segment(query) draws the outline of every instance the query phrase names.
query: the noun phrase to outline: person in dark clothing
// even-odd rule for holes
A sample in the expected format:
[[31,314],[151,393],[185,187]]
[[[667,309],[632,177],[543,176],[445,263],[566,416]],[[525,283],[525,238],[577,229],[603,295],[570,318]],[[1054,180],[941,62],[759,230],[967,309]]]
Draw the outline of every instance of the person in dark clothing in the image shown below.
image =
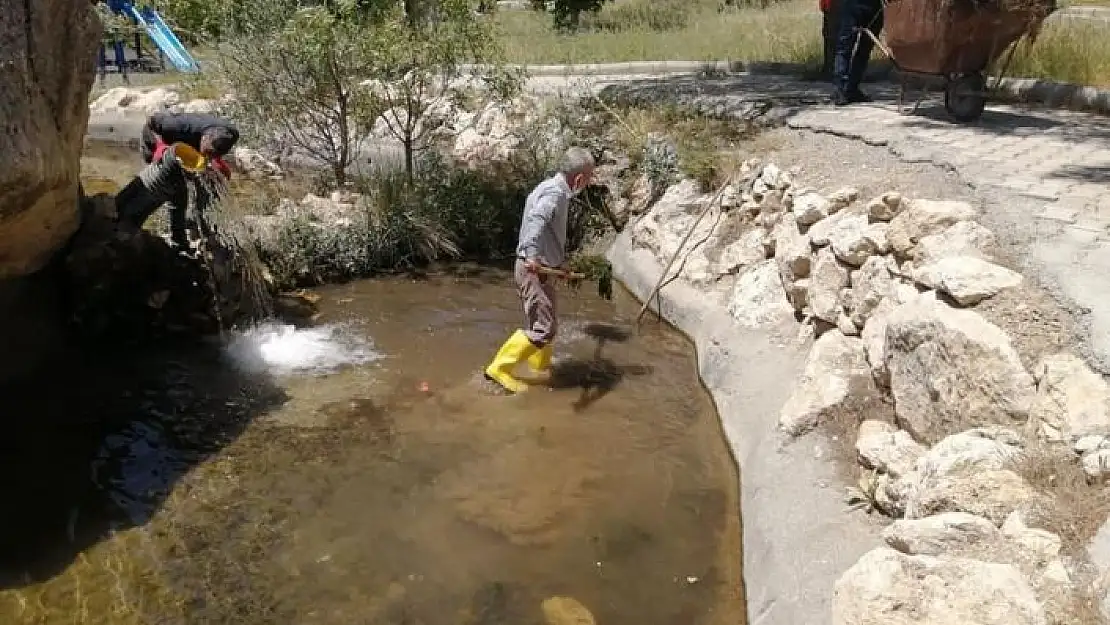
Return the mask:
[[823,55],[820,75],[822,79],[834,80],[834,62],[839,34],[839,11],[842,0],[819,0],[819,8],[822,14],[822,27]]
[[834,67],[836,91],[834,99],[835,104],[840,105],[871,101],[871,98],[859,89],[875,42],[860,29],[867,29],[877,36],[881,32],[883,25],[882,0],[841,0],[839,14],[839,30]]
[[144,162],[149,164],[155,159],[160,148],[159,143],[165,146],[180,142],[189,145],[211,160],[214,167],[226,177],[230,177],[230,169],[223,160],[239,140],[239,132],[235,125],[229,121],[211,115],[201,114],[177,114],[166,112],[160,112],[149,116],[141,134],[141,151]]

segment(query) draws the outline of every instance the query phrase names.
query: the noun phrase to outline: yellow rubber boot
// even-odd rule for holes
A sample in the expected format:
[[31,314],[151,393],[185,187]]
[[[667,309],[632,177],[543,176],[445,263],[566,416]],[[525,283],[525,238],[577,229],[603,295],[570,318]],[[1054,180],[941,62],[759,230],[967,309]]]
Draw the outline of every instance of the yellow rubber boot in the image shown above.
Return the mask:
[[549,343],[542,348],[528,359],[528,364],[532,371],[536,373],[549,373],[553,356],[553,344]]
[[525,390],[528,385],[512,375],[514,368],[523,361],[528,360],[540,351],[528,338],[522,330],[517,330],[502,346],[485,370],[485,375],[509,391],[515,393]]
[[529,357],[527,362],[530,370],[530,376],[527,383],[546,383],[550,382],[551,374],[551,365],[553,354],[553,345],[549,343]]

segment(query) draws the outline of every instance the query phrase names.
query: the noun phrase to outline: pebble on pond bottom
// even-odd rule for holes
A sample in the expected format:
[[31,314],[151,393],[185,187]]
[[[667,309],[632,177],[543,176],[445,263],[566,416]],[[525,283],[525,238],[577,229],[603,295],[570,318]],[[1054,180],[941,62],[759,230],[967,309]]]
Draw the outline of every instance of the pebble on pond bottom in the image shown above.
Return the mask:
[[586,607],[576,600],[570,597],[554,596],[543,601],[541,608],[547,625],[595,625],[595,620],[592,614]]

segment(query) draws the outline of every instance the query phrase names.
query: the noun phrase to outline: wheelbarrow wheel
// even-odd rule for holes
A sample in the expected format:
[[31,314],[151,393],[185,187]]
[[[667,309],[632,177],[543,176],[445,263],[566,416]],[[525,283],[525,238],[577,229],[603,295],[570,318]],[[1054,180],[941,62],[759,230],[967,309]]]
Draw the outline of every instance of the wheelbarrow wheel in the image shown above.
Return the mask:
[[945,96],[945,109],[954,119],[960,122],[971,122],[980,118],[984,112],[986,101],[985,91],[986,87],[986,79],[982,73],[975,73],[960,76],[949,81],[946,87]]

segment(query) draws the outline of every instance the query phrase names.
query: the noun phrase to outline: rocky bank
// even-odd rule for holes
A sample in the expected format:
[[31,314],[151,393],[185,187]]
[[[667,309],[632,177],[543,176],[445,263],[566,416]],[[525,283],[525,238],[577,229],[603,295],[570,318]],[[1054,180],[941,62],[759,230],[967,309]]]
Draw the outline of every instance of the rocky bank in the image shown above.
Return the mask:
[[9,3],[0,14],[0,106],[4,120],[4,131],[0,136],[0,150],[5,166],[0,174],[0,354],[0,379],[26,371],[56,352],[64,341],[59,336],[62,320],[57,307],[61,297],[51,279],[41,273],[79,226],[79,160],[88,112],[86,98],[93,82],[96,45],[101,27],[89,3],[76,0],[45,0],[33,3]]
[[[1097,623],[1107,584],[1074,541],[1091,536],[1058,535],[1045,528],[1067,527],[1060,518],[1081,513],[1104,516],[1108,510],[1092,501],[1080,512],[1061,495],[1067,480],[1100,482],[1107,471],[1110,393],[1105,381],[1073,353],[1032,353],[1013,338],[1022,329],[998,326],[978,309],[1030,287],[1000,257],[994,234],[976,221],[980,210],[972,203],[904,197],[895,191],[865,199],[852,187],[819,194],[774,165],[749,162],[716,202],[689,179],[669,187],[654,204],[639,204],[609,252],[617,276],[643,299],[673,256],[679,259],[656,304],[661,315],[688,333],[697,344],[701,376],[716,400],[725,431],[740,464],[748,602],[751,623],[921,624]],[[861,478],[845,495],[846,473]],[[690,228],[694,232],[683,250],[678,245]],[[881,530],[876,517],[894,520]]]

